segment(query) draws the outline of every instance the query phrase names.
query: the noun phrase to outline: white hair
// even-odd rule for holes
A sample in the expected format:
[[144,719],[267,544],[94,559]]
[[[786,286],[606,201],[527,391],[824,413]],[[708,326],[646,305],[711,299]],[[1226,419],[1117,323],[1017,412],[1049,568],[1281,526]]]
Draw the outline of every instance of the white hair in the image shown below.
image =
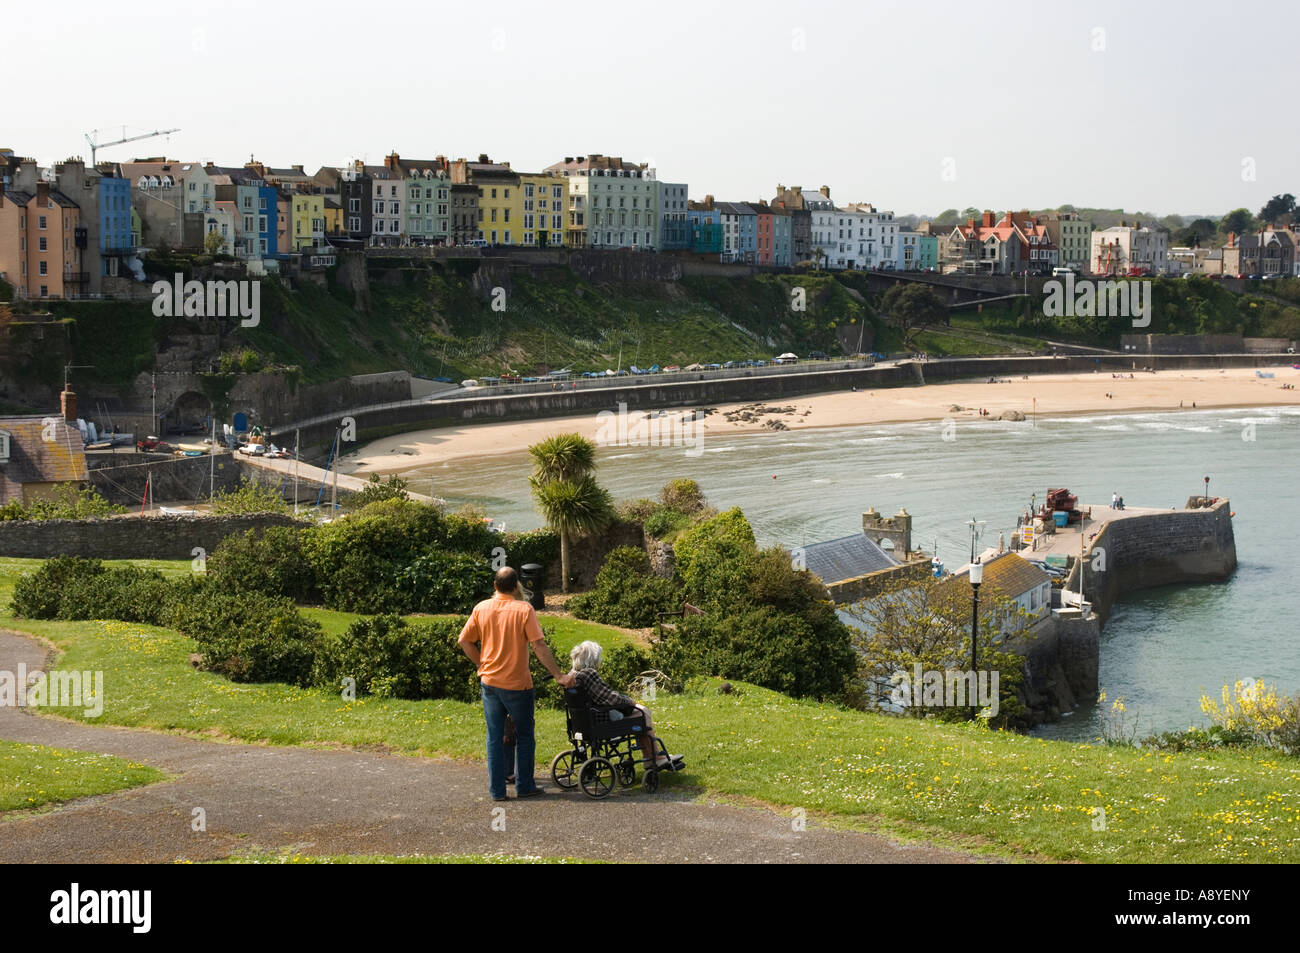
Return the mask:
[[603,648],[597,643],[589,640],[580,643],[571,650],[570,655],[574,670],[596,669],[600,666]]

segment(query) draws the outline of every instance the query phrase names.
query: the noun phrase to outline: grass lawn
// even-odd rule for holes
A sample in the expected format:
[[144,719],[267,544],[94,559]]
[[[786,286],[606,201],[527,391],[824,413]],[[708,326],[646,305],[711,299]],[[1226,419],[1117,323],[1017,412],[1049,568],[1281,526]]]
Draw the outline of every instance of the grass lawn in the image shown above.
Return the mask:
[[[669,748],[687,754],[687,773],[664,779],[665,787],[697,785],[702,791],[806,810],[838,824],[884,830],[896,836],[923,836],[1004,853],[1022,852],[1063,859],[1130,862],[1300,862],[1300,761],[1261,751],[1163,754],[1130,748],[1067,743],[860,712],[794,699],[739,683],[731,694],[720,694],[717,680],[699,680],[681,695],[662,695],[650,705]],[[238,685],[193,669],[187,660],[195,644],[171,630],[118,622],[40,622],[0,617],[0,624],[51,639],[64,653],[63,667],[105,672],[105,708],[98,722],[183,731],[280,744],[382,746],[397,751],[482,759],[482,716],[478,705],[446,701],[403,701],[364,697],[348,703],[331,693],[276,684]],[[627,635],[584,622],[552,620],[557,651],[591,634],[608,648]],[[538,711],[538,757],[546,760],[565,745],[562,712]]]
[[0,812],[36,808],[46,804],[66,801],[152,783],[166,779],[166,774],[151,768],[113,756],[0,740]]

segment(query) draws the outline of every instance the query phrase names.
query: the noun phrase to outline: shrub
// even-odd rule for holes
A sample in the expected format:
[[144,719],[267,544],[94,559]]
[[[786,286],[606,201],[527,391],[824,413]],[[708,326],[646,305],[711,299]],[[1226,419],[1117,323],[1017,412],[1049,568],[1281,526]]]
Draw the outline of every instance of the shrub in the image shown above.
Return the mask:
[[610,552],[597,575],[593,590],[569,600],[568,608],[578,618],[631,628],[647,627],[655,624],[658,612],[670,610],[679,599],[678,588],[672,581],[660,578],[651,573],[648,559],[643,550],[635,547],[619,547]]
[[484,558],[472,554],[435,549],[416,558],[398,573],[397,582],[405,595],[404,602],[409,611],[430,612],[465,611],[479,601],[491,597],[493,590],[491,566]]
[[665,507],[676,510],[684,514],[690,515],[702,512],[706,508],[707,503],[697,482],[693,480],[684,478],[677,478],[668,482],[661,491],[660,500]]
[[331,523],[313,529],[304,537],[304,551],[326,606],[334,609],[372,614],[409,611],[409,591],[398,579],[416,558],[440,543],[444,535],[444,518],[436,507],[397,499],[391,499],[375,503]]
[[605,682],[617,690],[629,695],[633,694],[633,686],[638,677],[651,668],[650,654],[645,650],[631,643],[622,643],[605,652],[600,668],[600,675]]
[[309,529],[276,526],[229,536],[218,545],[207,561],[207,576],[214,586],[231,591],[251,591],[273,596],[283,596],[298,601],[310,601],[317,589],[314,572],[306,557],[304,538]]
[[548,528],[520,533],[508,533],[498,538],[505,549],[507,564],[517,569],[531,563],[547,566],[556,564],[560,554],[560,546],[558,534]]
[[233,491],[221,491],[211,498],[211,512],[215,515],[239,515],[269,513],[288,514],[291,510],[278,489],[252,482],[242,477],[239,488]]
[[752,530],[739,508],[734,508],[703,522],[682,534],[674,545],[677,570],[689,601],[702,608],[723,608],[731,605],[743,595],[737,574],[741,572],[757,552]]
[[408,499],[408,482],[395,475],[391,475],[387,481],[382,481],[378,474],[371,474],[364,488],[346,499],[342,505],[343,510],[350,511],[360,509],[372,503],[394,498],[404,500]]
[[15,499],[0,508],[0,521],[19,520],[83,519],[109,516],[127,512],[125,507],[108,502],[92,487],[80,487],[74,483],[65,483],[56,487],[49,498],[35,500],[27,504]]
[[1248,743],[1270,748],[1276,748],[1293,755],[1300,755],[1300,696],[1290,697],[1278,693],[1275,687],[1250,679],[1223,687],[1219,701],[1202,694],[1200,705],[1203,712],[1210,717],[1213,728],[1219,729],[1223,735],[1248,738]]
[[108,567],[96,574],[82,574],[69,581],[64,589],[58,618],[67,620],[108,619],[164,626],[169,623],[171,585],[159,572],[130,566]]
[[441,619],[418,625],[410,625],[398,616],[390,614],[361,619],[351,625],[345,633],[318,654],[312,680],[317,685],[337,690],[345,678],[354,678],[358,693],[405,699],[426,699],[445,698],[469,702],[480,698],[474,666],[456,644],[465,619]]
[[688,600],[705,611],[703,615],[686,617],[681,624],[667,633],[651,654],[654,665],[681,684],[694,675],[716,675],[748,681],[798,697],[843,698],[855,672],[857,662],[850,630],[841,622],[821,586],[810,575],[792,570],[789,554],[779,548],[758,552],[750,529],[741,512],[735,509],[706,520],[680,537],[676,547],[678,568]]
[[173,624],[183,634],[195,640],[201,648],[204,667],[237,682],[258,682],[277,681],[303,686],[311,684],[312,671],[321,643],[321,626],[299,613],[291,600],[252,592],[227,593],[208,586],[199,597],[177,606]]
[[98,560],[67,556],[58,556],[46,560],[35,572],[22,575],[15,583],[10,609],[18,618],[39,619],[59,619],[64,593],[74,584],[97,577],[105,571],[102,563]]
[[658,539],[664,539],[690,526],[693,521],[690,516],[677,510],[664,507],[657,510],[644,520],[643,525],[645,532],[649,535]]

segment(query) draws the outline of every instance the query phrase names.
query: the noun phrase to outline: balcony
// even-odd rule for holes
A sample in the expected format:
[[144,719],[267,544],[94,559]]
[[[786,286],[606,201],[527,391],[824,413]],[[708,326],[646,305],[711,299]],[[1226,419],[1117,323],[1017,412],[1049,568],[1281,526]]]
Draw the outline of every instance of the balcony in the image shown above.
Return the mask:
[[62,275],[62,280],[65,285],[86,285],[89,281],[89,272],[79,272],[65,271]]

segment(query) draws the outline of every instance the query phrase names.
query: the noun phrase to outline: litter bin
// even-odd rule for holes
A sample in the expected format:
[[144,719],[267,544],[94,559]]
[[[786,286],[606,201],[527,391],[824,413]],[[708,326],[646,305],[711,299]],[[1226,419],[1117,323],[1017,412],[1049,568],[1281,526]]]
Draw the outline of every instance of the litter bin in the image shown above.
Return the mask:
[[520,577],[522,585],[531,604],[535,610],[541,610],[545,608],[544,586],[544,566],[534,563],[529,563],[522,566],[520,570]]
[[1069,514],[1067,511],[1055,511],[1053,515],[1055,526],[1059,528],[1063,528],[1067,525]]

